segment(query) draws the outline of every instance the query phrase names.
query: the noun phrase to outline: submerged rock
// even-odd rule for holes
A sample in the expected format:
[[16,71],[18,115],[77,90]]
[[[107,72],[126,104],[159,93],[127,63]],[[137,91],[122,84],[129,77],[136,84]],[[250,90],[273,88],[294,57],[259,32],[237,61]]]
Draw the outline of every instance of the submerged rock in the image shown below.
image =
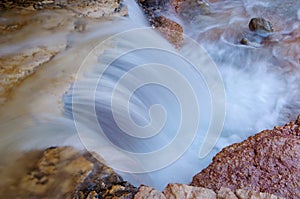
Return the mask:
[[138,3],[144,7],[142,8],[148,9],[146,10],[150,10],[150,9],[154,11],[155,10],[159,10],[163,8],[166,4],[167,3],[168,3],[172,0],[138,0]]
[[225,148],[213,158],[213,162],[205,169],[203,170],[194,177],[191,185],[210,188],[216,191],[223,187],[227,187],[234,191],[238,189],[242,189],[254,191],[264,192],[287,198],[300,198],[300,139],[300,114],[298,118],[295,122],[289,123],[282,127],[276,127],[272,130],[266,130],[240,143],[229,146]]
[[261,36],[266,36],[271,35],[269,34],[273,32],[273,27],[270,21],[267,20],[263,18],[252,18],[249,23],[249,28],[250,30],[255,32]]
[[210,7],[208,3],[206,1],[202,0],[176,0],[174,1],[173,2],[173,7],[174,7],[176,12],[180,14],[184,19],[189,20],[187,19],[192,19],[200,15],[207,15],[211,14]]
[[[85,32],[87,24],[86,19],[93,21],[98,18],[109,17],[107,18],[115,17],[128,16],[127,9],[123,4],[122,0],[112,0],[108,1],[100,0],[86,0],[82,1],[76,0],[68,0],[64,1],[58,0],[51,0],[47,1],[39,0],[31,0],[27,1],[19,0],[15,1],[9,0],[5,0],[1,2],[0,11],[1,11],[0,32],[0,41],[3,45],[3,50],[0,54],[0,105],[4,103],[10,96],[10,92],[24,80],[28,77],[32,75],[42,66],[53,59],[57,54],[63,51],[70,46],[70,36],[74,31],[79,32]],[[5,49],[14,49],[16,49],[8,51]]]
[[271,37],[269,37],[273,32],[273,27],[270,21],[267,20],[263,18],[252,18],[250,21],[248,26],[251,32],[253,33],[248,34],[247,37],[245,37],[240,40],[240,44],[246,45],[254,47],[260,47],[262,44],[267,43],[268,43]]
[[41,46],[29,49],[24,50],[23,52],[19,52],[14,54],[2,56],[0,58],[0,104],[5,102],[7,100],[8,94],[11,90],[22,82],[26,78],[35,73],[38,68],[44,64],[48,62],[58,53],[66,48],[66,44],[59,44],[56,46]]

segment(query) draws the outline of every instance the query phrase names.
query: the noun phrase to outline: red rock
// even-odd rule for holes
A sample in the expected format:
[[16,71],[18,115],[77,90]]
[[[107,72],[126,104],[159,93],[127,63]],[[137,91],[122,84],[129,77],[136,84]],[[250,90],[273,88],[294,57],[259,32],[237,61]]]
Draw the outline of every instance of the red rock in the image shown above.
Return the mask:
[[159,16],[154,18],[152,23],[153,27],[160,31],[163,36],[171,43],[177,48],[179,48],[182,46],[183,40],[183,28],[177,23],[163,16]]
[[300,114],[295,122],[289,123],[282,127],[276,127],[272,130],[266,130],[259,133],[238,144],[234,144],[225,148],[213,158],[213,162],[209,166],[194,177],[191,185],[210,188],[216,191],[223,187],[227,187],[234,191],[241,189],[264,192],[287,198],[300,198],[300,126]]

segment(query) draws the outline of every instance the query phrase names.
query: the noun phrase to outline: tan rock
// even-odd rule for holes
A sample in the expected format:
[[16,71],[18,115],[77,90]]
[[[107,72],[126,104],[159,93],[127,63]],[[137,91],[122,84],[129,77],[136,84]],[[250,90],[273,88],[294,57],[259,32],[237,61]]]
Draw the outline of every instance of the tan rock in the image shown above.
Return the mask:
[[196,16],[200,14],[201,15],[207,15],[211,13],[210,10],[209,3],[208,5],[207,1],[201,0],[176,0],[172,2],[175,9],[175,11],[179,13],[183,18],[188,19],[184,17],[187,17]]
[[110,1],[102,0],[64,0],[66,1],[57,0],[45,1],[41,0],[39,1],[31,0],[29,1],[4,1],[1,9],[5,10],[18,9],[26,9],[25,12],[33,12],[37,10],[50,9],[66,9],[78,15],[93,18],[97,18],[115,16],[128,16],[127,8],[123,4],[121,0],[108,0]]
[[[41,154],[39,156],[31,166],[25,169],[23,168],[17,168],[23,171],[15,176],[5,186],[0,188],[0,195],[6,198],[18,198],[18,197],[35,199],[40,198],[68,198],[81,199],[106,198],[133,198],[133,196],[136,192],[136,188],[124,181],[110,168],[99,162],[88,153],[82,153],[71,147],[53,147],[46,150]],[[28,161],[33,161],[32,159],[28,159]],[[24,157],[20,157],[25,161]]]
[[26,78],[35,73],[38,68],[39,67],[48,62],[59,52],[66,48],[66,44],[62,44],[55,46],[42,46],[26,49],[21,52],[14,54],[2,56],[0,58],[0,104],[6,101],[8,93],[16,86],[22,82]]
[[141,185],[139,188],[137,193],[135,194],[134,199],[149,199],[147,198],[156,199],[166,199],[166,198],[160,191],[156,190],[153,188],[147,186]]
[[[3,51],[0,52],[0,105],[9,99],[10,92],[28,77],[32,75],[43,65],[52,60],[52,58],[67,47],[67,41],[70,34],[75,31],[83,33],[86,29],[86,18],[91,22],[103,17],[114,18],[128,15],[127,9],[120,0],[112,0],[108,1],[102,0],[70,0],[62,1],[58,0],[46,1],[41,0],[15,1],[6,0],[0,4],[0,11],[3,10],[2,19],[0,22],[0,42],[3,46]],[[8,51],[4,48],[11,49],[15,48],[15,46],[19,46],[14,50]]]
[[236,191],[236,195],[237,195],[239,199],[250,199],[248,198],[255,199],[284,199],[281,197],[270,194],[266,193],[260,193],[260,192],[245,190],[239,189]]
[[235,193],[228,188],[223,187],[215,193],[213,190],[200,187],[194,187],[182,184],[170,184],[164,189],[163,193],[152,188],[147,186],[141,185],[138,190],[138,191],[134,197],[134,199],[191,199],[246,199],[283,199],[283,198],[270,194],[266,193],[262,193],[254,191],[248,191],[239,189]]
[[216,193],[212,190],[200,187],[194,187],[186,185],[180,184],[169,184],[164,190],[163,192],[166,198],[169,199],[191,199],[195,198],[202,199],[216,199]]
[[217,191],[217,199],[238,199],[238,197],[234,194],[236,193],[232,192],[229,188],[226,188],[222,187],[221,189]]
[[98,18],[110,16],[128,16],[127,8],[122,4],[122,1],[118,0],[112,0],[108,1],[102,0],[95,0],[93,1],[78,1],[74,3],[69,2],[66,6],[69,9],[81,15],[86,16],[92,18]]
[[91,191],[93,192],[90,192],[86,198],[87,199],[98,199],[98,195],[96,191]]

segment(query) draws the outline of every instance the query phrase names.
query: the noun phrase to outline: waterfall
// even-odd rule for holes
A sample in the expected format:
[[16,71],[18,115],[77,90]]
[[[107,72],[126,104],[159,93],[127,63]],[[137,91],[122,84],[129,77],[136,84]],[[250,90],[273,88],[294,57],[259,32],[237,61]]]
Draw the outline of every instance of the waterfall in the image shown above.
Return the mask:
[[[145,184],[161,190],[170,182],[189,183],[194,175],[209,164],[212,157],[224,147],[235,142],[239,142],[256,133],[295,118],[300,106],[299,101],[299,73],[280,66],[278,59],[274,56],[274,49],[265,47],[260,48],[241,45],[235,39],[247,23],[248,16],[231,16],[231,12],[237,13],[242,6],[254,6],[242,1],[237,6],[229,3],[220,16],[217,10],[213,15],[207,16],[199,15],[191,19],[182,17],[176,21],[182,21],[185,32],[183,46],[177,50],[157,31],[151,28],[136,2],[128,0],[126,3],[130,17],[99,23],[87,20],[88,27],[85,33],[65,34],[69,47],[66,51],[47,64],[46,72],[41,71],[37,77],[33,77],[24,83],[17,92],[18,100],[9,102],[7,106],[2,108],[0,131],[1,160],[3,166],[26,150],[49,147],[55,145],[71,145],[79,149],[86,149],[96,152],[126,180],[135,185]],[[42,83],[58,75],[63,87],[48,87]],[[62,73],[64,69],[72,74],[72,81],[64,81]],[[31,96],[27,95],[34,85],[41,85]],[[38,42],[36,38],[31,38],[22,44]],[[216,3],[213,9],[217,9],[223,3]],[[13,49],[13,45],[7,44],[6,49]],[[51,96],[49,92],[54,92],[58,98]],[[299,10],[295,10],[295,17],[299,16]],[[61,99],[61,104],[57,104],[57,99]],[[6,176],[1,171],[0,176]]]

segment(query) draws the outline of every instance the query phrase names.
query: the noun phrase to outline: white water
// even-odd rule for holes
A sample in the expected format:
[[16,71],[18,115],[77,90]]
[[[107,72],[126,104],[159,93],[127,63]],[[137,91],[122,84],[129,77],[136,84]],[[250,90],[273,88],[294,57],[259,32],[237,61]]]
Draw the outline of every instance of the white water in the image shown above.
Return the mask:
[[[192,146],[174,163],[162,169],[144,174],[120,172],[125,179],[136,185],[143,183],[161,189],[169,182],[189,183],[193,175],[209,164],[213,155],[227,145],[240,141],[257,132],[286,122],[296,117],[299,107],[299,74],[296,70],[292,73],[279,62],[282,58],[272,57],[273,49],[279,46],[256,48],[239,45],[237,41],[240,33],[246,30],[247,21],[252,14],[250,10],[244,16],[235,16],[230,13],[243,13],[239,10],[245,5],[247,9],[254,7],[248,3],[237,2],[225,6],[221,3],[214,4],[216,12],[213,16],[197,16],[188,24],[184,18],[177,21],[183,21],[186,34],[199,42],[209,53],[217,65],[224,83],[226,98],[226,116],[222,135],[213,150],[204,158],[199,159],[199,150],[213,114],[223,114],[223,110],[212,112],[211,96],[203,78],[188,64],[177,57],[158,50],[139,50],[120,58],[112,64],[101,80],[100,75],[108,61],[123,50],[133,49],[148,46],[159,47],[172,52],[177,52],[167,41],[154,31],[141,32],[135,31],[123,38],[108,41],[96,54],[97,59],[91,62],[83,69],[78,68],[93,47],[110,36],[127,30],[148,26],[145,18],[135,3],[128,1],[130,18],[109,22],[95,23],[87,20],[88,25],[85,33],[72,33],[67,36],[70,48],[52,61],[34,76],[25,81],[16,91],[11,102],[1,109],[0,139],[2,166],[14,156],[22,154],[21,150],[26,150],[57,145],[72,145],[78,148],[84,147],[78,137],[78,130],[85,147],[96,151],[115,167],[122,166],[123,170],[139,169],[140,165],[145,170],[144,158],[125,163],[127,153],[117,152],[114,157],[112,145],[93,138],[107,139],[97,131],[100,123],[105,133],[113,143],[126,150],[138,153],[155,151],[165,146],[173,139],[182,119],[179,105],[180,101],[168,90],[161,87],[143,87],[131,96],[129,104],[125,98],[132,93],[132,86],[149,78],[156,82],[171,78],[170,86],[187,96],[185,88],[174,76],[146,67],[136,75],[129,77],[131,81],[124,81],[116,91],[115,101],[111,102],[112,92],[119,78],[134,65],[141,65],[156,62],[172,67],[184,76],[196,93],[201,117],[197,134]],[[143,141],[124,136],[119,128],[136,128],[130,122],[135,122],[145,128],[137,132],[146,136],[154,130],[158,131],[164,123],[161,134],[151,140]],[[202,52],[195,51],[193,44],[187,42],[181,50],[181,54],[200,63],[207,57]],[[75,93],[70,90],[67,94],[63,95],[71,84],[64,79],[69,75],[74,76],[79,69]],[[164,161],[169,156],[162,153],[160,157],[148,163],[150,167]],[[163,112],[148,112],[153,104],[163,105]],[[54,77],[60,79],[59,89],[52,85],[50,80]],[[183,118],[193,121],[192,109],[189,116]],[[179,147],[170,152],[170,156],[182,149]],[[35,91],[28,97],[27,92],[35,87]],[[76,118],[76,129],[72,119],[72,113]],[[117,117],[120,121],[121,127],[114,122]],[[63,107],[56,102],[63,98]],[[68,75],[62,74],[61,69],[65,69]],[[111,108],[111,103],[115,106],[113,114]],[[131,112],[128,118],[127,105]],[[96,109],[97,117],[92,114]],[[35,38],[28,41],[35,43]],[[55,92],[54,96],[47,91]],[[95,92],[95,103],[92,97]],[[10,43],[4,47],[10,48]],[[221,6],[224,10],[217,10]],[[297,10],[293,19],[297,17]],[[296,63],[295,68],[300,68]]]

